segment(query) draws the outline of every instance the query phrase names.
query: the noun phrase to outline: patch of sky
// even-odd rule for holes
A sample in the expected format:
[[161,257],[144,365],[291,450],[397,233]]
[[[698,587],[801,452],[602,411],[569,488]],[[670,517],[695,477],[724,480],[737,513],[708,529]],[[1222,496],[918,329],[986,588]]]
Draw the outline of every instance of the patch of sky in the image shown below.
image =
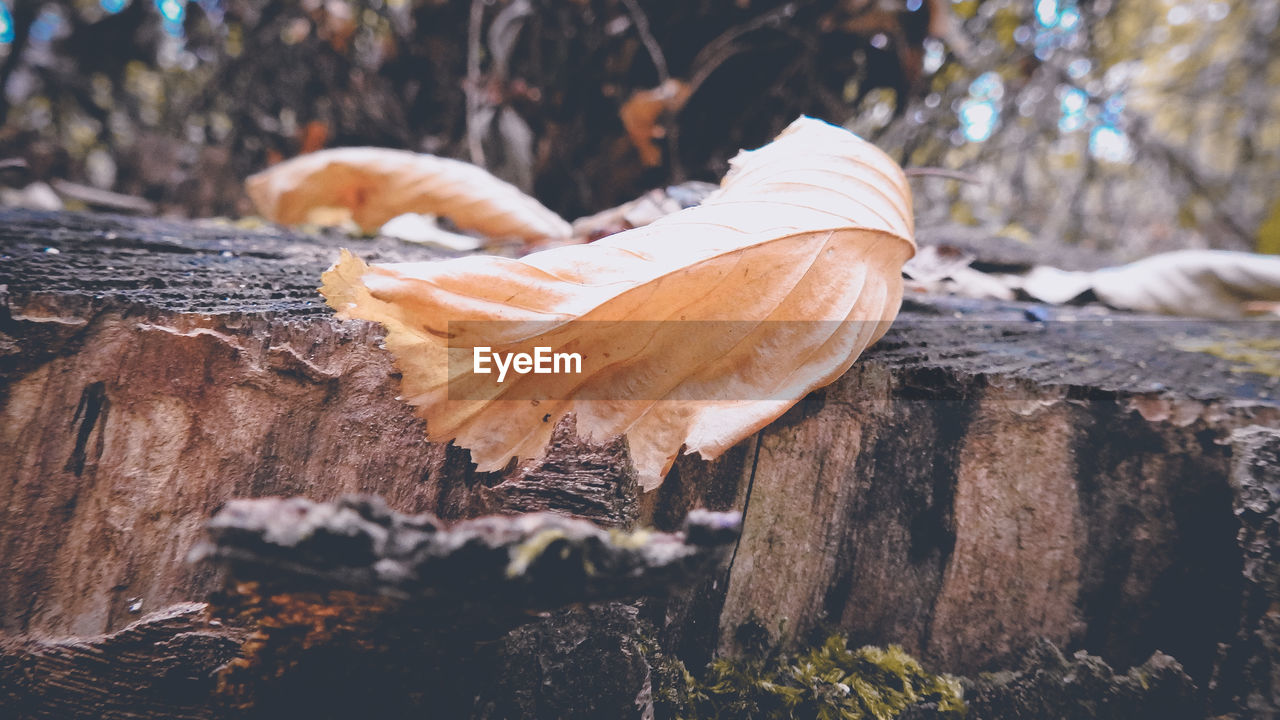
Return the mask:
[[1033,46],[1036,57],[1046,62],[1058,48],[1076,46],[1080,41],[1079,33],[1082,17],[1074,0],[1037,0],[1034,6],[1035,27]]
[[1129,162],[1133,156],[1131,143],[1126,133],[1122,130],[1125,101],[1123,92],[1117,92],[1103,102],[1099,115],[1098,124],[1091,133],[1090,142],[1090,151],[1094,156],[1107,161],[1119,163]]
[[989,71],[976,78],[970,85],[969,92],[972,97],[983,100],[1000,100],[1004,94],[1004,85],[1000,75],[995,72]]
[[1086,113],[1089,103],[1087,94],[1082,89],[1066,86],[1059,86],[1060,107],[1059,130],[1065,133],[1082,129],[1086,123]]
[[1061,14],[1057,0],[1038,0],[1035,6],[1035,13],[1038,21],[1042,27],[1055,27]]
[[[1084,84],[1090,91],[1064,84],[1058,87],[1056,94],[1059,100],[1058,130],[1067,133],[1090,129],[1090,151],[1097,157],[1120,163],[1132,155],[1128,139],[1122,129],[1121,116],[1124,102],[1121,90],[1127,79],[1126,70],[1113,68],[1114,72],[1108,71],[1103,78],[1095,78]],[[1059,50],[1074,54],[1084,41],[1082,34],[1084,19],[1076,0],[1036,0],[1034,7],[1035,20],[1028,29],[1034,34],[1029,40],[1036,57],[1042,61],[1049,61]],[[1065,75],[1073,81],[1085,81],[1094,68],[1092,61],[1081,56],[1064,63]],[[1099,108],[1095,102],[1091,108],[1089,91],[1096,94],[1109,90],[1114,93]],[[1019,108],[1022,115],[1035,109],[1028,104]]]
[[1131,161],[1133,156],[1131,142],[1124,132],[1111,125],[1100,125],[1095,127],[1090,136],[1089,147],[1090,153],[1095,157],[1102,160],[1115,163],[1123,163]]
[[962,103],[959,115],[964,138],[971,142],[981,142],[987,140],[993,132],[999,118],[999,112],[993,103],[986,101],[976,101],[971,98]]
[[14,38],[13,19],[7,4],[0,2],[0,44],[7,44],[12,42]]
[[1004,96],[1004,84],[1000,76],[994,72],[986,72],[971,82],[969,89],[969,96],[960,103],[957,111],[963,137],[970,142],[981,142],[987,140],[993,133],[1000,120],[1000,107],[999,102]]
[[155,0],[156,6],[162,16],[164,30],[172,37],[179,38],[183,36],[183,24],[186,14],[186,0]]
[[1073,6],[1068,6],[1063,8],[1059,16],[1058,27],[1068,31],[1073,30],[1079,25],[1081,18],[1079,9]]
[[1133,153],[1131,141],[1122,128],[1125,101],[1123,93],[1115,93],[1100,103],[1091,103],[1088,94],[1079,88],[1063,85],[1058,88],[1060,107],[1059,131],[1067,133],[1089,128],[1089,152],[1094,158],[1113,163],[1125,163],[1132,159]]
[[933,75],[942,65],[945,58],[945,49],[942,42],[934,38],[927,38],[924,42],[924,46],[925,52],[922,65],[923,72],[927,75]]
[[1100,118],[1101,121],[1107,124],[1115,124],[1119,122],[1121,114],[1125,107],[1124,93],[1116,93],[1111,96],[1103,103]]

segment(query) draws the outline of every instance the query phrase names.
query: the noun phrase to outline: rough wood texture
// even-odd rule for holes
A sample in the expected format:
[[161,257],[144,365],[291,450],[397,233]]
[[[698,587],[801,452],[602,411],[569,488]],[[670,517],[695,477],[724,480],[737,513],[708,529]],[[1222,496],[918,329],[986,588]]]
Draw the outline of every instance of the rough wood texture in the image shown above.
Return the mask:
[[1221,710],[1241,709],[1246,717],[1273,718],[1280,716],[1280,612],[1280,555],[1277,551],[1277,540],[1280,536],[1280,428],[1249,427],[1232,434],[1232,446],[1235,454],[1230,477],[1233,494],[1233,509],[1240,523],[1237,539],[1242,554],[1244,587],[1237,634],[1225,647],[1213,681]]
[[[347,496],[322,504],[302,497],[242,499],[229,502],[208,524],[208,540],[198,545],[191,560],[229,566],[234,582],[255,582],[268,594],[269,588],[339,590],[381,596],[424,608],[425,614],[444,616],[468,609],[492,608],[485,616],[553,610],[569,604],[656,596],[685,587],[721,563],[740,535],[740,514],[691,511],[681,534],[603,530],[595,523],[546,512],[488,516],[446,525],[431,515],[407,515],[391,511],[378,496]],[[458,617],[442,624],[454,627],[467,619]]]
[[965,697],[970,717],[980,720],[1010,720],[1026,718],[1050,718],[1102,720],[1131,720],[1137,718],[1159,718],[1163,720],[1203,720],[1207,715],[1195,685],[1172,657],[1156,652],[1141,665],[1132,667],[1125,673],[1116,673],[1104,660],[1080,651],[1067,658],[1051,643],[1040,641],[1029,649],[1016,670],[987,675],[976,680],[966,680]]
[[6,718],[129,720],[141,718],[170,718],[174,720],[203,720],[213,716],[209,701],[216,685],[216,671],[237,656],[245,633],[210,620],[202,603],[176,605],[148,616],[111,635],[53,640],[0,640],[0,706]]
[[[739,534],[739,514],[693,511],[681,533],[625,532],[553,513],[492,516],[445,525],[432,516],[395,514],[373,496],[354,496],[320,504],[303,498],[234,500],[216,515],[198,555],[228,568],[228,587],[216,595],[209,612],[232,626],[253,629],[236,662],[223,672],[213,701],[241,717],[349,718],[354,717],[642,717],[655,701],[639,702],[659,656],[635,609],[620,602],[676,593],[723,563]],[[518,712],[506,707],[519,698],[532,702],[534,712]],[[591,612],[575,613],[571,606],[596,605]],[[558,708],[552,714],[540,708],[550,701]],[[555,692],[542,690],[554,678]]]
[[412,246],[92,216],[9,213],[0,230],[0,418],[0,622],[7,633],[97,634],[125,626],[134,597],[148,609],[205,596],[218,579],[183,562],[211,511],[231,497],[300,494],[323,500],[352,490],[379,493],[396,509],[457,519],[500,510],[557,509],[616,525],[645,522],[670,530],[691,506],[746,510],[744,534],[727,574],[667,608],[663,641],[694,666],[716,647],[731,651],[737,628],[754,622],[785,643],[833,625],[860,642],[898,642],[943,670],[971,671],[1005,664],[1042,635],[1067,648],[1085,647],[1120,668],[1141,662],[1159,649],[1176,657],[1202,685],[1212,671],[1217,646],[1239,629],[1242,564],[1228,478],[1231,430],[1247,425],[1280,426],[1280,380],[1248,360],[1278,332],[1276,323],[1221,323],[1145,318],[1084,308],[1034,309],[1026,304],[911,298],[891,333],[845,376],[715,463],[683,457],[659,491],[637,497],[621,444],[587,448],[560,433],[552,457],[498,474],[475,473],[464,452],[423,443],[421,424],[396,399],[396,377],[373,327],[333,321],[312,289],[342,243],[373,261],[429,256]]

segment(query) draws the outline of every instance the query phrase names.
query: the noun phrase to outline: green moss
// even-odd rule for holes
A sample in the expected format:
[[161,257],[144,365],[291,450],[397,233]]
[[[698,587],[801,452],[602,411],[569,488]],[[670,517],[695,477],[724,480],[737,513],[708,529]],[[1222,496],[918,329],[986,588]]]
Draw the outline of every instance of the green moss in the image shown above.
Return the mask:
[[1272,204],[1267,216],[1258,229],[1257,242],[1257,253],[1280,254],[1280,199],[1276,199]]
[[650,667],[650,678],[652,683],[653,717],[660,718],[680,718],[691,717],[689,690],[695,682],[681,661],[664,653],[655,637],[657,631],[645,622],[642,631],[633,636],[643,653]]
[[1198,343],[1187,343],[1178,347],[1183,350],[1205,353],[1232,362],[1231,371],[1238,373],[1245,372],[1266,375],[1272,377],[1280,377],[1280,339],[1263,338],[1253,339],[1233,339],[1220,342]]
[[834,634],[822,645],[791,656],[758,657],[741,660],[714,660],[701,681],[686,673],[689,712],[683,720],[708,720],[724,718],[771,719],[814,718],[821,720],[889,720],[915,704],[930,704],[936,708],[934,717],[960,719],[966,714],[960,684],[949,676],[931,674],[899,647],[849,649],[845,638]]
[[547,529],[536,534],[524,542],[512,548],[510,552],[511,558],[506,571],[507,577],[511,578],[524,574],[537,558],[554,543],[567,537],[564,532],[558,529]]
[[624,549],[638,549],[648,544],[653,539],[653,533],[643,528],[633,531],[626,531],[615,529],[609,531],[610,540],[616,547]]

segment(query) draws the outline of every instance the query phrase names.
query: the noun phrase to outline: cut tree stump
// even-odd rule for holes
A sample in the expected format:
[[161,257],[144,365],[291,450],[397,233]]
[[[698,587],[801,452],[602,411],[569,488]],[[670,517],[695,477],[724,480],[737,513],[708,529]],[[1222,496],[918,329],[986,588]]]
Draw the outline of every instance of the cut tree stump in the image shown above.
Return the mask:
[[564,421],[546,457],[496,473],[477,473],[463,449],[425,443],[423,423],[396,399],[399,382],[376,325],[335,320],[314,289],[342,245],[372,262],[432,259],[432,250],[393,241],[309,236],[215,224],[8,211],[0,220],[0,630],[27,653],[36,638],[69,639],[115,633],[154,609],[205,599],[223,579],[186,558],[213,512],[230,498],[290,495],[327,499],[355,491],[379,494],[397,511],[432,513],[446,520],[541,509],[570,514],[608,526],[650,525],[673,531],[693,507],[745,511],[743,534],[727,570],[661,610],[660,643],[694,669],[716,652],[735,653],[737,638],[763,633],[784,647],[838,629],[858,643],[899,643],[935,670],[965,673],[1005,667],[1042,637],[1068,649],[1085,648],[1119,669],[1139,664],[1158,650],[1175,657],[1204,689],[1221,657],[1220,643],[1231,644],[1256,617],[1242,617],[1245,578],[1230,476],[1233,431],[1247,426],[1280,427],[1280,378],[1275,360],[1276,321],[1229,323],[1139,316],[1092,307],[1062,308],[939,297],[909,297],[894,328],[844,376],[714,462],[683,456],[658,491],[639,493],[623,441],[583,444]]

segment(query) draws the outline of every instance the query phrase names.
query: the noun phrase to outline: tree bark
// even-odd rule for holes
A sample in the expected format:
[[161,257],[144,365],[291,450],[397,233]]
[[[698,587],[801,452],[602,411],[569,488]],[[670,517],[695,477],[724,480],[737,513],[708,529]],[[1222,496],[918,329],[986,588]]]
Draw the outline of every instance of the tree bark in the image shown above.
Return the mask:
[[652,606],[661,645],[695,669],[715,652],[734,653],[736,638],[761,630],[784,647],[836,629],[858,642],[900,643],[938,671],[969,672],[1005,667],[1042,636],[1067,649],[1085,648],[1123,669],[1160,650],[1178,659],[1202,688],[1212,676],[1219,649],[1242,628],[1243,564],[1230,482],[1231,431],[1249,425],[1280,427],[1280,379],[1248,359],[1278,334],[1276,322],[1235,323],[1143,317],[1093,308],[1054,308],[939,297],[910,297],[890,333],[838,381],[804,399],[782,418],[715,461],[683,456],[658,491],[640,494],[622,440],[586,445],[563,422],[546,457],[496,473],[477,473],[464,450],[425,443],[422,422],[396,399],[398,379],[375,326],[334,320],[313,289],[342,244],[374,262],[433,258],[437,254],[408,244],[105,216],[10,212],[0,231],[0,628],[21,646],[37,636],[85,637],[120,631],[144,612],[205,598],[226,580],[215,570],[185,561],[212,513],[230,498],[296,494],[322,500],[351,492],[379,493],[395,510],[457,518],[550,509],[612,526],[650,525],[673,531],[693,507],[745,512],[744,532],[728,567],[693,592]]

